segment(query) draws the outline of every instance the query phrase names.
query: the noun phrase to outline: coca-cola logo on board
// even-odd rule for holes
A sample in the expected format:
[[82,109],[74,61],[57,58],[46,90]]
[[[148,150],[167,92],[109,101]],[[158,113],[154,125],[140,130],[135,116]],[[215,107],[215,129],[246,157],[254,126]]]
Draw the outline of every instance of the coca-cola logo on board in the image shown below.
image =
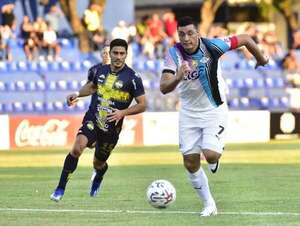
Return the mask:
[[41,125],[30,125],[30,121],[26,119],[21,121],[16,130],[15,136],[15,140],[16,146],[20,147],[31,146],[63,146],[67,144],[67,130],[66,130],[70,123],[69,121],[65,120],[51,119]]

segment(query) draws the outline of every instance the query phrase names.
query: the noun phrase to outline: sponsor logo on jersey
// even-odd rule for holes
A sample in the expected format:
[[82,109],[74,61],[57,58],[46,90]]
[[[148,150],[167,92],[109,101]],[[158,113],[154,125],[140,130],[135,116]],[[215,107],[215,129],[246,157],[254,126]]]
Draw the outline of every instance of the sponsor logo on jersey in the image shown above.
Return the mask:
[[123,87],[123,82],[120,80],[119,80],[115,82],[115,87],[119,89]]
[[94,130],[94,123],[92,121],[88,121],[87,126],[88,129],[90,130]]

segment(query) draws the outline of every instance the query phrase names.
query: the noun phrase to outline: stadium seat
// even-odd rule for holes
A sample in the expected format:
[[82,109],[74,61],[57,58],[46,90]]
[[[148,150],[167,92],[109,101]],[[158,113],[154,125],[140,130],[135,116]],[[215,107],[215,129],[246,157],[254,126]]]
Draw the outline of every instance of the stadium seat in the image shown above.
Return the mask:
[[88,60],[84,60],[82,64],[84,69],[88,69],[92,66],[92,62]]
[[29,66],[28,64],[29,70],[33,71],[37,71],[38,69],[38,63],[36,62],[29,62]]
[[25,83],[23,81],[19,80],[20,81],[16,81],[15,84],[15,90],[18,91],[25,91],[26,90]]
[[80,61],[73,61],[75,62],[71,62],[71,69],[75,71],[80,71],[84,68],[81,66],[83,66]]
[[43,72],[48,71],[48,62],[46,61],[40,61],[38,65],[38,67],[40,71],[45,71]]
[[244,81],[244,83],[245,87],[249,88],[253,88],[254,86],[254,82],[253,78],[246,78]]
[[0,61],[0,72],[6,72],[8,68],[7,63],[3,61]]
[[67,84],[68,90],[75,91],[79,90],[80,86],[78,81],[76,80],[70,80],[72,81],[67,81]]
[[241,78],[236,78],[238,79],[233,79],[232,88],[243,88],[244,86],[244,80]]
[[254,78],[253,88],[263,88],[265,86],[264,83],[264,79],[262,78],[256,78],[255,80]]
[[240,108],[245,109],[249,108],[250,106],[250,102],[249,98],[245,97],[241,97],[243,98],[240,98],[240,103],[239,104]]
[[36,81],[36,90],[39,91],[45,91],[46,89],[46,85],[44,81],[42,80],[38,80],[40,81]]
[[34,81],[29,81],[31,82],[27,82],[26,85],[26,90],[29,91],[36,91],[37,87],[36,86],[36,82]]
[[32,102],[25,102],[24,105],[24,111],[26,112],[30,112],[28,113],[34,112],[34,106]]
[[155,72],[155,68],[156,70],[155,65],[155,64],[154,60],[148,60],[144,62],[144,70],[148,71]]
[[44,106],[42,102],[41,101],[37,101],[33,103],[34,109],[34,111],[39,112],[44,112]]
[[56,62],[53,62],[49,63],[49,70],[52,71],[60,71],[60,63],[55,61]]
[[55,101],[54,103],[54,107],[56,111],[63,111],[64,109],[64,103],[60,101]]
[[3,111],[6,113],[12,113],[13,111],[13,107],[12,103],[4,103],[3,106]]
[[80,111],[81,112],[86,110],[85,106],[85,102],[81,100],[79,100],[75,106],[75,110],[78,111]]
[[56,91],[57,89],[57,85],[56,81],[48,81],[47,84],[47,90],[50,91]]
[[45,111],[51,113],[55,111],[55,108],[53,103],[51,102],[47,102],[43,104],[45,105]]
[[16,86],[14,82],[15,81],[10,81],[12,82],[7,82],[6,85],[7,88],[5,89],[9,92],[13,92],[16,91]]
[[8,63],[8,69],[10,72],[14,72],[18,71],[18,67],[16,62],[13,61],[13,62]]
[[0,92],[4,92],[6,90],[4,82],[0,81]]
[[57,85],[57,90],[64,91],[66,91],[68,87],[67,86],[67,82],[64,80],[60,80],[56,82],[58,83],[57,84],[56,87]]
[[20,71],[27,71],[28,69],[28,67],[27,62],[23,61],[19,61],[17,64],[19,72]]
[[14,112],[15,112],[19,113],[24,111],[23,106],[21,102],[14,102],[13,104],[13,108]]
[[69,62],[68,61],[64,61],[60,63],[61,70],[64,71],[70,71],[71,70],[71,66]]

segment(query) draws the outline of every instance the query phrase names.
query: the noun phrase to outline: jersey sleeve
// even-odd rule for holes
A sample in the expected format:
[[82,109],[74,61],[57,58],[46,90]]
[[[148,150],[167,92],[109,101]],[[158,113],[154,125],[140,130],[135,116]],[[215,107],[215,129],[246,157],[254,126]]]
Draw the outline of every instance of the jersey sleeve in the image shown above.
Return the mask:
[[132,90],[132,95],[133,97],[137,97],[145,94],[143,83],[141,78],[139,74],[135,73],[135,74],[132,80],[131,79],[132,87],[133,87]]
[[97,71],[99,66],[101,66],[101,64],[98,64],[93,66],[88,70],[87,79],[89,82],[93,82],[95,75],[96,77]]
[[168,52],[166,54],[164,61],[162,73],[167,72],[175,74],[177,70],[178,60],[179,60],[177,56],[176,52],[174,48],[170,48]]
[[219,38],[215,38],[210,40],[211,45],[218,57],[219,57],[228,51],[234,49],[236,49],[238,45],[238,41],[236,36],[231,36],[229,37]]

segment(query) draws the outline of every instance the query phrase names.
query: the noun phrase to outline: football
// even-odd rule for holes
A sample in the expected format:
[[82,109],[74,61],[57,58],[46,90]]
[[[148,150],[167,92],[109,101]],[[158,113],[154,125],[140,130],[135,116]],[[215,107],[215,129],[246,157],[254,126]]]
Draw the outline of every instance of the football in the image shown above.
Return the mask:
[[147,199],[150,204],[151,205],[156,208],[165,208],[175,201],[176,199],[176,192],[175,188],[169,181],[165,180],[155,180],[148,186],[146,196],[147,194]]

